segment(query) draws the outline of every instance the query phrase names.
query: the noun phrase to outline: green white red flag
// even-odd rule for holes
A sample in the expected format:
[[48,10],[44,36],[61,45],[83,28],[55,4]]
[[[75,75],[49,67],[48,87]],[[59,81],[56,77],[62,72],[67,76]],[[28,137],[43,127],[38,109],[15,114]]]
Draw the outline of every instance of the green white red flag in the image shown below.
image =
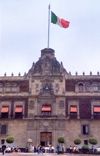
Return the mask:
[[68,28],[70,23],[71,22],[64,20],[62,17],[61,19],[57,16],[51,11],[51,23],[56,24],[57,24],[63,28]]

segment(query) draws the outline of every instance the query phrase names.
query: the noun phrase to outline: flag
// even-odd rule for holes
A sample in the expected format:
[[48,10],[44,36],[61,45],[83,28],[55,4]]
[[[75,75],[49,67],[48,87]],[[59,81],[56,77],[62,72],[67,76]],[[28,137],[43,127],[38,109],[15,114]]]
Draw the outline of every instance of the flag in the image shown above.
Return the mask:
[[61,19],[57,16],[51,11],[51,23],[56,24],[57,24],[62,27],[64,28],[68,28],[70,23],[71,22],[64,20],[62,17]]

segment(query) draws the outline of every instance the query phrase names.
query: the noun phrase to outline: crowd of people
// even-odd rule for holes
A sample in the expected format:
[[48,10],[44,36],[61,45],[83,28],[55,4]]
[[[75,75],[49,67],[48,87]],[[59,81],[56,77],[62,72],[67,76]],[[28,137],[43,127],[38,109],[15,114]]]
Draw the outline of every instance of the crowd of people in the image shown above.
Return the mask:
[[48,153],[46,152],[50,153],[54,153],[54,147],[50,145],[51,146],[45,147],[40,145],[36,147],[37,146],[32,145],[29,150],[26,146],[25,151],[25,152],[29,152],[29,151],[33,153],[37,153],[36,152],[39,154],[40,153],[44,154],[42,153]]
[[3,154],[3,156],[5,152],[6,153],[19,152],[17,153],[21,152],[20,147],[17,146],[16,149],[13,145],[13,147],[7,146],[7,148],[5,144],[3,145],[2,146],[1,151]]
[[78,153],[79,150],[77,146],[72,146],[74,147],[70,146],[70,153]]

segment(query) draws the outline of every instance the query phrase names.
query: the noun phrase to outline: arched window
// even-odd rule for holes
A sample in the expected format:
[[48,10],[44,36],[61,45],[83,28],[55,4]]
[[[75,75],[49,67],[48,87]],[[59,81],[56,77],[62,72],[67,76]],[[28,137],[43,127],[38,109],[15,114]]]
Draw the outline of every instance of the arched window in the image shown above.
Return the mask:
[[79,91],[83,91],[83,84],[81,82],[79,85]]
[[90,85],[91,84],[87,83],[85,85],[85,91],[90,91]]
[[3,84],[0,84],[0,92],[4,91],[3,90]]
[[10,84],[6,84],[6,92],[10,92],[11,90],[11,85]]
[[93,85],[93,91],[98,91],[98,85],[99,84],[95,83]]
[[12,85],[12,92],[16,92],[17,90],[17,84],[16,83]]

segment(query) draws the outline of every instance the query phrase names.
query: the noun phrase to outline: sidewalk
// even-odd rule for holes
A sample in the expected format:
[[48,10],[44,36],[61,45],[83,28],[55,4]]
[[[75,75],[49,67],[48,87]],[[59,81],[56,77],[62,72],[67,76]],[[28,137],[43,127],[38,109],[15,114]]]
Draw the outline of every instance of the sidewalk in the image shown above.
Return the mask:
[[[3,155],[8,156],[33,156],[31,155],[36,156],[44,156],[42,155],[49,156],[97,156],[93,154],[92,155],[90,154],[75,154],[71,153],[73,154],[67,153],[62,154],[52,153],[45,153],[41,154],[35,153],[6,153]],[[0,153],[0,156],[3,154],[1,153]]]

